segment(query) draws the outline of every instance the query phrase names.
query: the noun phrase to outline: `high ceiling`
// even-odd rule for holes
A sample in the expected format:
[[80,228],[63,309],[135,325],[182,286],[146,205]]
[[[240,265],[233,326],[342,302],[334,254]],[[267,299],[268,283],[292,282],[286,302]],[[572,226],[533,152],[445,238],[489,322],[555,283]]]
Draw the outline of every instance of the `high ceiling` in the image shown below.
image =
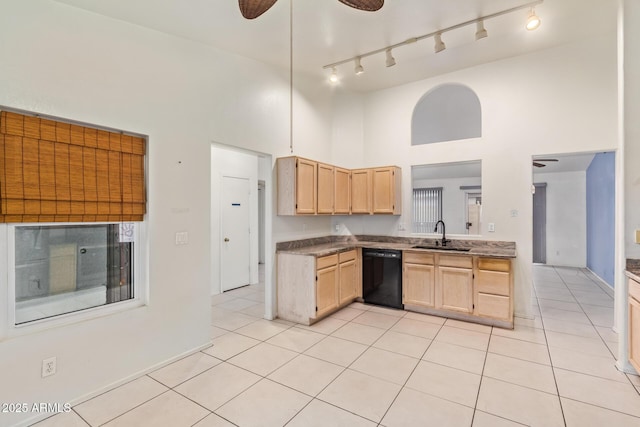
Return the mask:
[[[293,39],[293,66],[296,73],[305,73],[323,80],[330,72],[321,68],[325,65],[483,16],[526,3],[531,0],[387,0],[382,9],[376,12],[363,12],[348,7],[336,0],[280,0],[265,14],[254,20],[246,20],[241,15],[236,0],[55,0],[65,4],[202,43],[279,67],[289,68],[289,40]],[[363,59],[364,74],[355,77],[353,62],[338,68],[341,84],[352,90],[367,91],[389,87],[500,59],[523,54],[582,39],[615,32],[617,2],[612,0],[546,0],[535,8],[542,21],[541,27],[532,33],[524,29],[528,9],[488,20],[485,25],[490,37],[478,41],[474,39],[475,25],[444,33],[443,39],[447,46],[445,51],[435,55],[431,38],[392,51],[398,65],[386,68],[384,53]],[[290,9],[292,10],[293,32],[290,38]]]

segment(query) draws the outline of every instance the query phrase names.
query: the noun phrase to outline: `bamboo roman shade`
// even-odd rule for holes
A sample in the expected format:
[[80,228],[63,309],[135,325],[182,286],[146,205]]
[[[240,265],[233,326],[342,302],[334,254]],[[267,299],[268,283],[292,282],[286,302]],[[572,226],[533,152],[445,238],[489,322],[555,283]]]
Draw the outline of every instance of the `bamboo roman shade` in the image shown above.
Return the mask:
[[145,166],[145,142],[143,138],[29,116],[5,111],[0,113],[0,222],[105,222],[142,221],[146,211]]

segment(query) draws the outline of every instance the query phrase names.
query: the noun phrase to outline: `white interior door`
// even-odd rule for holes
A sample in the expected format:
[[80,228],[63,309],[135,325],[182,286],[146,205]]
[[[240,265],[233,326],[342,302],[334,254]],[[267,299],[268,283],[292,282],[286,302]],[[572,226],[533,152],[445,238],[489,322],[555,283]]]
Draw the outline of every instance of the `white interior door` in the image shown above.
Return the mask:
[[250,229],[249,198],[250,192],[249,179],[223,176],[222,180],[221,203],[221,285],[222,291],[233,289],[246,285],[250,283]]

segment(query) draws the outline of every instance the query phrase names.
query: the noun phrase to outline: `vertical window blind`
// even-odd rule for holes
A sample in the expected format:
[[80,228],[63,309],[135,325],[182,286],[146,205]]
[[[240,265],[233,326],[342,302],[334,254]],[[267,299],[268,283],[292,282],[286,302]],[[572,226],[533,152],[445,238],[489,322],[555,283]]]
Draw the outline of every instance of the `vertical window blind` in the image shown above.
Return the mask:
[[433,233],[435,225],[442,217],[442,187],[438,188],[413,188],[413,232],[418,233]]
[[2,111],[0,115],[0,222],[107,222],[142,221],[146,210],[145,165],[146,142],[143,138],[10,112]]

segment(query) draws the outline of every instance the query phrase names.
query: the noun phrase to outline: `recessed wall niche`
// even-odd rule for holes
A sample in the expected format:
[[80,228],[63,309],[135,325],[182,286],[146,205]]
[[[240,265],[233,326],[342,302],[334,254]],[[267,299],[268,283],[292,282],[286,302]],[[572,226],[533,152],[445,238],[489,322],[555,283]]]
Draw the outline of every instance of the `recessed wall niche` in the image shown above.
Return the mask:
[[418,145],[457,140],[481,137],[482,133],[481,114],[481,107],[479,99],[475,92],[464,84],[448,83],[436,87],[427,92],[417,103],[413,113],[412,122],[412,136],[411,145]]

